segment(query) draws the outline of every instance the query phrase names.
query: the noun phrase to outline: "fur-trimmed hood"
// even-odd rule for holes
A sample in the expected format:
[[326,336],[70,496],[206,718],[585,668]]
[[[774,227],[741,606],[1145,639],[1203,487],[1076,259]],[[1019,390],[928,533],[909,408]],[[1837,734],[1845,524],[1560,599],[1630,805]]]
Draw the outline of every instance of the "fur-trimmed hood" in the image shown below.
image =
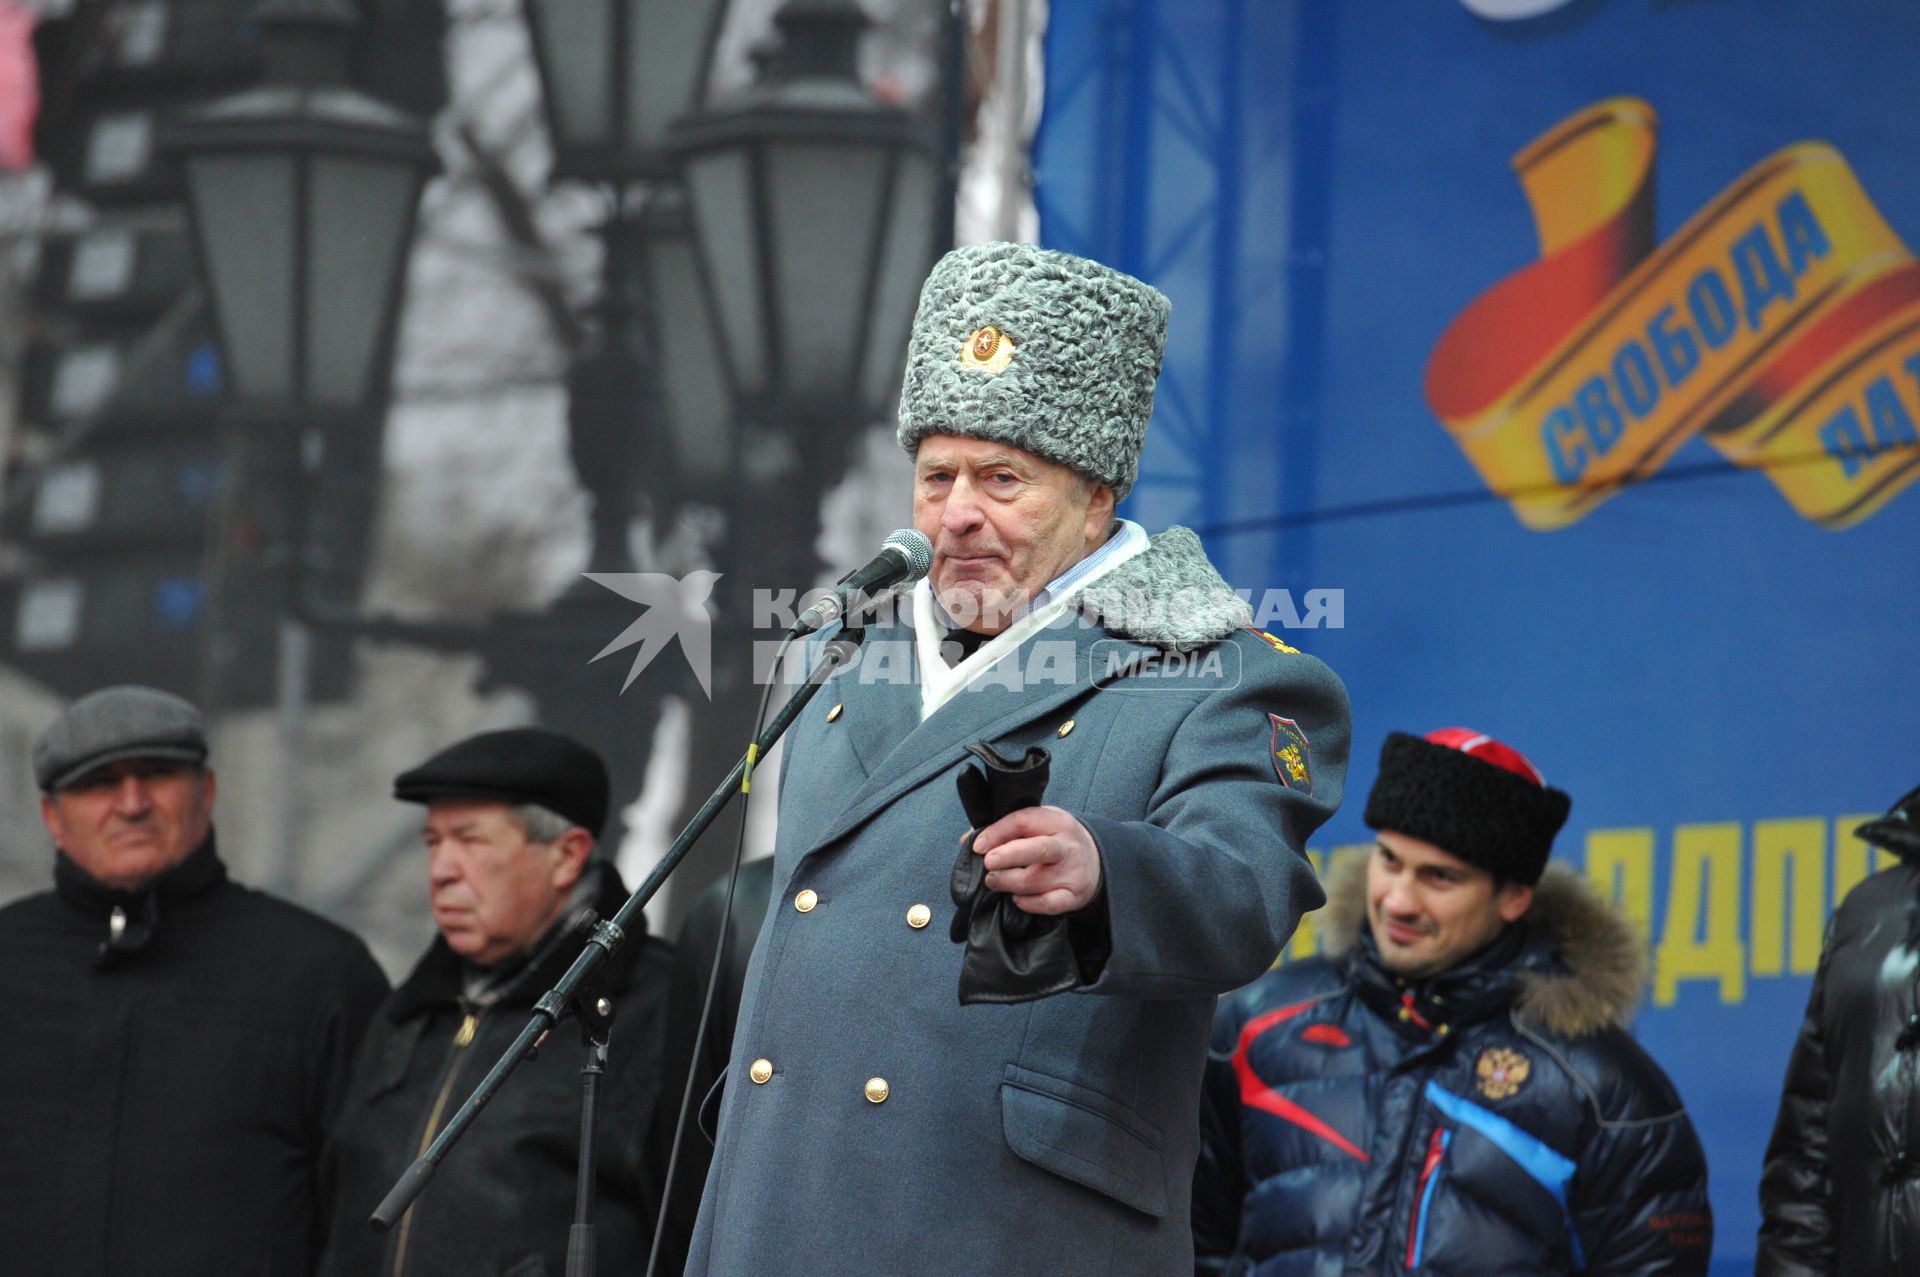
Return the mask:
[[[1530,1027],[1568,1038],[1586,1037],[1606,1028],[1626,1028],[1639,1006],[1649,975],[1648,946],[1635,927],[1597,894],[1587,880],[1563,862],[1551,862],[1535,888],[1533,902],[1525,918],[1535,932],[1549,938],[1561,963],[1552,968],[1521,971],[1514,1013]],[[1330,958],[1340,960],[1353,952],[1366,925],[1366,855],[1350,855],[1336,859],[1323,878],[1328,901],[1318,918],[1322,948]]]

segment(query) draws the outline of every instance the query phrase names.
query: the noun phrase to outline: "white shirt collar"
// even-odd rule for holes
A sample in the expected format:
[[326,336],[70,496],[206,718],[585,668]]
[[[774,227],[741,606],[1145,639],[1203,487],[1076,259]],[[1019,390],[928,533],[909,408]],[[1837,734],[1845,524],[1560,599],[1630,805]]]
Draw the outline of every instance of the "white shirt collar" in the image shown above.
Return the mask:
[[930,579],[923,578],[912,590],[916,651],[922,700],[921,717],[923,721],[1008,653],[1015,650],[1063,613],[1075,594],[1148,548],[1148,537],[1141,525],[1130,520],[1116,520],[1116,529],[1100,547],[1052,580],[1003,632],[992,637],[957,665],[949,667],[939,653],[939,645],[953,626],[932,595]]

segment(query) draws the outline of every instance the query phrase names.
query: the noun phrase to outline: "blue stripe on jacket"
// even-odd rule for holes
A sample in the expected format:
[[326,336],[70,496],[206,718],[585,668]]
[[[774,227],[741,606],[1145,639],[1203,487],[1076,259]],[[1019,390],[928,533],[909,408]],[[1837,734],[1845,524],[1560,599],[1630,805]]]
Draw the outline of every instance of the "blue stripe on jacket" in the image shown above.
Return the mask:
[[1565,1216],[1575,1267],[1585,1267],[1582,1249],[1568,1209],[1567,1188],[1577,1166],[1573,1161],[1506,1119],[1441,1087],[1430,1079],[1424,1088],[1427,1101],[1449,1118],[1475,1131],[1495,1145],[1552,1195]]

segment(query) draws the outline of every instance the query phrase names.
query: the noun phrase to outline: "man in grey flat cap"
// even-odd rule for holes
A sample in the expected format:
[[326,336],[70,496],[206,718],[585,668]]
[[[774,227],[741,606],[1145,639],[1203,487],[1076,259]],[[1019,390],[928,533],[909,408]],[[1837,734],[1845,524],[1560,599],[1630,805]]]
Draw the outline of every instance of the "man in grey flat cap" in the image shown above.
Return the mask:
[[808,705],[786,740],[771,904],[751,962],[719,1105],[716,1149],[686,1272],[707,1277],[813,1272],[855,1277],[906,1273],[1187,1275],[1194,1263],[1188,1209],[1201,1077],[1215,997],[1260,975],[1322,895],[1302,848],[1340,801],[1350,717],[1343,685],[1321,662],[1249,627],[1251,616],[1184,528],[1153,536],[1114,513],[1136,478],[1170,306],[1152,287],[1091,261],[1021,245],[989,244],[950,252],[927,279],[911,334],[897,439],[915,461],[914,522],[935,547],[931,574],[900,598],[899,621],[870,624],[864,649],[907,658],[844,670]]
[[[455,743],[395,779],[395,798],[424,805],[424,859],[438,935],[369,1030],[327,1159],[332,1215],[321,1277],[560,1274],[565,1270],[575,1194],[584,1045],[576,1022],[565,1023],[495,1096],[397,1226],[376,1235],[367,1219],[529,1020],[536,1000],[554,986],[584,946],[593,921],[614,914],[629,895],[614,866],[593,853],[609,807],[609,778],[601,756],[568,736],[533,726],[486,732]],[[657,1100],[671,949],[648,935],[642,917],[596,973],[586,1000],[610,999],[609,1069],[600,1086],[594,1189],[598,1270],[636,1276],[644,1269],[659,1201],[658,1173],[647,1159],[647,1141]]]
[[32,751],[44,819],[55,846],[55,891],[21,900],[0,915],[0,1267],[43,1277],[124,1272],[163,1277],[231,1273],[305,1275],[312,1270],[318,1239],[317,1168],[326,1130],[343,1096],[352,1055],[388,983],[360,940],[312,913],[231,882],[216,851],[212,819],[216,786],[199,711],[181,698],[150,688],[117,685],[79,698],[47,729]]

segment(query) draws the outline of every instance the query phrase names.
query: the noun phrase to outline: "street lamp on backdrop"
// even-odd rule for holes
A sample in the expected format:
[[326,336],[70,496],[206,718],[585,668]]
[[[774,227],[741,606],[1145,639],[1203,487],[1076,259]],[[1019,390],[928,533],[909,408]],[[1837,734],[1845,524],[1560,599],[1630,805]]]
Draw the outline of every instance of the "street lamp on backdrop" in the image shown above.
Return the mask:
[[738,411],[744,421],[738,464],[741,508],[779,533],[751,557],[740,548],[741,529],[730,526],[730,563],[765,575],[758,584],[805,589],[819,568],[812,546],[819,497],[845,473],[851,443],[861,429],[891,415],[914,301],[946,221],[939,206],[944,188],[928,121],[879,98],[858,79],[858,44],[870,21],[855,0],[790,0],[774,17],[781,43],[763,58],[763,80],[733,97],[692,113],[674,128],[670,141],[687,187],[703,273],[712,296]]
[[[722,0],[528,0],[525,11],[554,158],[552,178],[583,183],[599,191],[606,211],[598,229],[604,252],[589,340],[569,373],[568,445],[576,476],[591,498],[589,568],[600,573],[632,570],[628,536],[645,490],[657,516],[683,486],[674,467],[657,465],[679,454],[672,441],[687,433],[724,445],[731,425],[718,357],[687,348],[686,337],[712,331],[702,291],[653,288],[648,272],[653,240],[671,237],[672,210],[680,198],[662,142],[667,126],[701,94],[723,10]],[[623,700],[622,661],[588,671],[589,660],[634,621],[631,602],[582,577],[539,613],[495,617],[481,640],[489,677],[533,691],[544,722],[585,739],[608,763],[615,803],[604,838],[616,848],[624,835],[624,807],[640,792],[649,759],[660,683],[655,679]]]
[[253,441],[281,460],[304,453],[311,468],[327,446],[329,431],[354,428],[385,406],[394,334],[421,189],[436,160],[423,123],[356,90],[347,83],[349,44],[359,19],[344,0],[269,0],[256,17],[263,32],[263,84],[189,112],[169,131],[168,141],[184,162],[190,218],[225,357],[229,397],[239,417],[263,422]]
[[[880,99],[858,77],[859,44],[871,21],[855,0],[789,0],[774,17],[779,43],[761,57],[762,79],[738,94],[697,108],[672,128],[668,144],[686,188],[700,276],[711,299],[738,420],[726,454],[681,436],[681,464],[727,475],[720,607],[740,639],[715,646],[715,705],[694,716],[690,752],[695,776],[717,772],[740,753],[756,696],[745,641],[752,587],[805,590],[821,569],[814,547],[821,496],[845,475],[851,445],[864,428],[891,416],[914,302],[937,245],[951,227],[930,121]],[[682,866],[676,904],[723,867],[708,849],[706,856]],[[683,257],[672,271],[655,266],[654,279],[683,278],[694,264]]]
[[712,327],[702,291],[682,288],[663,293],[648,280],[648,243],[679,198],[664,141],[667,127],[702,95],[724,8],[723,0],[678,0],[670,5],[634,0],[528,0],[528,23],[554,155],[553,176],[601,186],[609,207],[601,229],[604,251],[596,345],[575,371],[570,427],[576,471],[596,502],[593,566],[605,570],[626,565],[625,534],[634,509],[639,464],[664,442],[662,429],[720,435],[729,429],[717,363],[713,358],[662,358],[661,345]]
[[[342,0],[271,0],[259,19],[269,33],[271,87],[217,104],[183,124],[175,142],[186,154],[196,223],[241,411],[299,423],[306,466],[326,474],[318,459],[386,381],[402,278],[423,169],[403,191],[376,181],[380,160],[430,156],[424,128],[342,85],[354,16]],[[661,433],[648,330],[662,321],[708,331],[702,294],[681,295],[679,315],[648,314],[638,307],[637,221],[630,213],[673,198],[659,138],[699,89],[716,30],[722,0],[529,0],[527,14],[555,151],[554,176],[598,185],[606,195],[605,260],[594,326],[569,376],[568,444],[577,477],[592,498],[590,567],[630,568],[626,539],[649,435]],[[483,654],[486,682],[512,684],[534,695],[542,720],[584,738],[608,760],[615,793],[624,800],[639,792],[651,724],[642,707],[618,703],[619,682],[588,677],[587,658],[631,619],[622,600],[581,580],[541,611],[495,614],[482,627],[401,621],[291,600],[283,630],[297,671],[308,619],[337,631]],[[697,362],[664,379],[669,402],[700,403]],[[291,688],[283,700],[283,737],[290,760],[298,750],[296,695]],[[309,539],[296,530],[282,541],[297,546],[291,580],[311,578]],[[718,360],[707,359],[708,401],[725,398]],[[605,835],[616,846],[622,829],[618,806]],[[720,412],[701,424],[724,432],[729,416]],[[343,159],[349,136],[361,149]]]
[[635,0],[530,0],[527,13],[555,157],[556,176],[617,184],[672,175],[664,143],[669,124],[704,94],[711,54],[725,10],[724,0],[678,0],[666,4]]
[[391,368],[393,336],[421,190],[436,161],[423,123],[349,86],[349,46],[359,18],[345,0],[268,0],[256,16],[263,38],[262,84],[186,113],[165,138],[182,160],[195,243],[219,332],[236,431],[225,472],[229,486],[260,481],[285,501],[270,517],[285,579],[277,670],[284,776],[273,885],[286,889],[293,878],[299,736],[308,665],[307,596],[315,551],[332,540],[310,536],[316,500],[309,487],[326,492],[324,457],[329,450],[376,447]]
[[684,191],[676,187],[663,189],[649,199],[636,225],[639,266],[647,313],[656,317],[653,344],[658,389],[664,398],[669,430],[668,469],[674,494],[711,502],[720,501],[735,478],[734,415],[724,362],[710,308]]
[[263,33],[263,84],[191,111],[169,132],[170,143],[184,158],[196,242],[212,294],[235,395],[242,404],[272,411],[363,412],[384,399],[391,341],[421,189],[436,160],[423,123],[348,85],[349,41],[360,20],[344,0],[268,0],[256,16]]
[[[890,414],[915,298],[949,217],[939,206],[944,187],[928,122],[876,97],[857,77],[859,39],[871,22],[855,0],[790,0],[775,17],[782,44],[766,57],[763,81],[733,98],[686,117],[673,131],[671,144],[685,176],[702,259],[719,317],[735,393],[747,417],[772,430],[808,427],[841,435]],[[805,446],[838,454],[846,440],[812,437]]]

